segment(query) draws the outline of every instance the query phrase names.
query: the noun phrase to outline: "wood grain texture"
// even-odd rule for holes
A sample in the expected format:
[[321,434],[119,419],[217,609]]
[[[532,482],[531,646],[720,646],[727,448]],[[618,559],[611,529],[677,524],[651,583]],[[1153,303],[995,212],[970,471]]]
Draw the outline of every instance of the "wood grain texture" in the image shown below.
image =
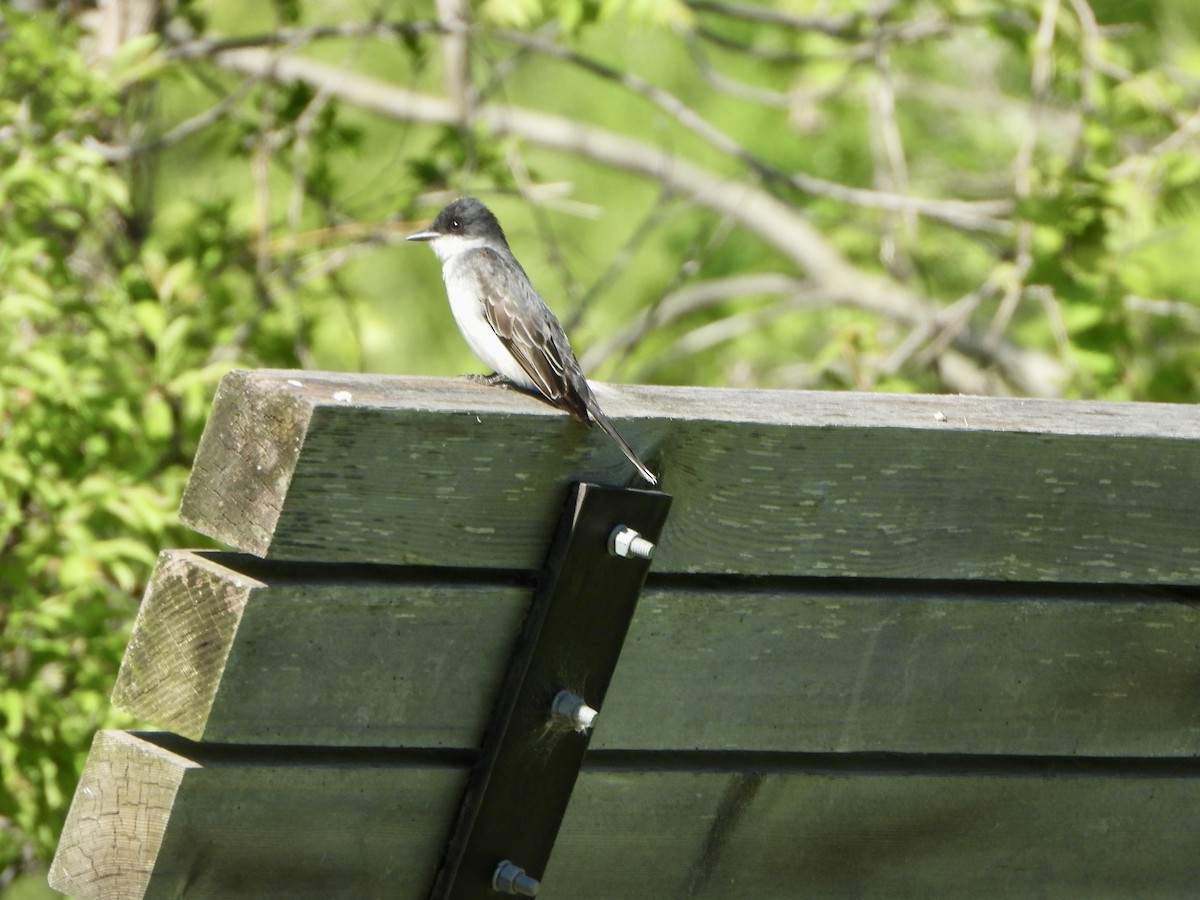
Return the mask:
[[[938,752],[1121,756],[1189,756],[1200,753],[1200,609],[1193,595],[1178,590],[1081,586],[892,584],[821,579],[748,584],[652,577],[641,597],[592,745],[606,749]],[[113,699],[121,708],[194,739],[231,743],[476,748],[530,596],[530,588],[499,576],[438,579],[436,570],[271,566],[241,556],[164,553],[139,617]],[[563,686],[587,694],[587,673],[563,671]]]
[[1198,873],[1195,836],[1200,825],[1200,780],[1192,773],[1111,776],[1064,773],[943,773],[783,771],[723,773],[584,769],[543,883],[543,896],[588,900],[671,898],[795,900],[802,898],[1017,898],[1174,898],[1193,894]]
[[[676,503],[654,563],[656,573],[672,572],[1185,584],[1200,582],[1200,537],[1191,525],[1200,499],[1200,411],[1191,406],[599,385],[597,394],[632,444],[661,474]],[[239,550],[282,560],[320,560],[533,570],[539,566],[567,485],[573,479],[625,484],[632,472],[605,436],[516,391],[453,380],[260,371],[231,373],[223,382],[183,505],[182,517],[193,528]]]
[[123,900],[146,895],[180,786],[194,762],[161,749],[127,732],[101,731],[96,734],[70,808],[48,878],[51,887],[81,900]]
[[264,381],[236,372],[222,379],[215,397],[212,412],[203,432],[183,500],[184,510],[201,509],[212,530],[236,532],[239,549],[262,556],[270,546],[309,423],[313,405],[294,391],[285,390],[301,383],[290,377],[276,378]]
[[189,552],[165,551],[160,554],[138,614],[122,662],[112,696],[113,703],[145,721],[198,740],[204,733],[206,722],[222,690],[226,662],[251,592],[266,587],[261,582]]
[[848,584],[823,586],[819,580],[802,590],[722,588],[683,590],[649,584],[641,599],[593,746],[597,748],[716,749],[1168,757],[1200,755],[1200,608],[1184,596],[1138,590],[1058,589],[1035,584],[974,587]]
[[248,755],[235,749],[190,745],[172,736],[102,732],[88,761],[51,873],[51,886],[80,900],[148,898],[380,898],[419,898],[428,887],[467,771],[461,762],[425,763],[364,754],[290,756],[268,751]]
[[113,703],[138,717],[191,739],[222,743],[297,744],[341,746],[478,747],[531,590],[503,579],[442,582],[397,572],[308,568],[298,575],[255,569],[250,559],[242,571],[220,564],[224,556],[168,551],[162,554],[141,608],[113,694]]
[[[928,765],[878,761],[857,768],[821,759],[769,763],[732,759],[703,770],[689,760],[626,760],[599,752],[588,757],[543,882],[543,896],[578,898],[663,898],[998,897],[1178,897],[1193,894],[1198,872],[1194,839],[1200,828],[1200,771],[1194,761],[1125,771],[1032,762],[931,771]],[[191,746],[169,736],[102,733],[89,767],[106,766],[103,778],[86,772],[50,876],[55,886],[80,900],[99,898],[321,898],[424,898],[466,768],[461,760],[359,752],[285,752]],[[120,795],[120,814],[87,790]]]

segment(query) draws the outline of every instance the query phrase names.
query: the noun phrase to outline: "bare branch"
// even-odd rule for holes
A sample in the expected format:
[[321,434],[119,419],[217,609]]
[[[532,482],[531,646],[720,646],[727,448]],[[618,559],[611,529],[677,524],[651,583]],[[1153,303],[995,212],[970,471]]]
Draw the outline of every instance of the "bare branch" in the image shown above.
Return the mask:
[[[1032,190],[1033,159],[1038,143],[1041,120],[1053,74],[1053,61],[1052,52],[1061,0],[1043,0],[1041,16],[1036,34],[1031,75],[1031,92],[1033,101],[1029,108],[1026,125],[1014,163],[1014,195],[1020,199],[1028,198]],[[984,346],[996,346],[1007,329],[1023,295],[1025,278],[1033,263],[1032,251],[1034,231],[1033,222],[1021,221],[1016,228],[1015,269],[1017,275],[1005,287],[1003,296],[984,337]]]
[[[479,122],[499,137],[512,136],[649,178],[732,220],[778,250],[806,273],[816,288],[835,302],[846,303],[907,323],[921,322],[935,315],[936,307],[926,298],[887,279],[859,270],[791,205],[744,181],[724,178],[695,163],[674,156],[640,140],[581,122],[527,109],[491,104],[479,108]],[[403,121],[445,125],[456,122],[454,104],[328,65],[294,56],[279,58],[261,49],[245,49],[218,53],[214,60],[223,67],[247,76],[267,75],[282,82],[306,82],[360,108]],[[1024,350],[1002,343],[994,348],[983,348],[966,330],[956,339],[999,367],[1023,394],[1046,396],[1057,394],[1065,375],[1060,363],[1036,351]]]
[[1159,317],[1178,318],[1192,328],[1200,328],[1200,307],[1192,303],[1185,301],[1170,299],[1149,298],[1136,295],[1128,295],[1123,298],[1122,305],[1126,311]]
[[796,15],[765,6],[757,6],[714,0],[687,0],[687,6],[697,12],[709,12],[732,18],[763,23],[806,32],[815,32],[834,37],[851,38],[858,36],[859,16],[852,14],[825,17]]
[[120,145],[103,144],[89,137],[86,142],[108,161],[114,163],[121,163],[174,146],[227,117],[253,87],[263,81],[264,77],[249,78],[242,82],[210,108],[183,121],[164,134],[149,140]]
[[212,57],[231,50],[271,47],[299,47],[318,40],[331,38],[394,37],[414,38],[423,35],[444,33],[447,29],[439,22],[371,21],[362,23],[345,23],[315,26],[304,28],[282,28],[261,34],[226,38],[204,37],[187,40],[170,47],[167,53],[168,58],[179,60]]
[[692,329],[659,354],[638,373],[638,381],[649,380],[650,374],[682,358],[704,352],[743,335],[759,332],[786,314],[803,309],[818,309],[826,305],[826,299],[818,293],[793,293],[782,301],[765,307],[727,315]]
[[[969,201],[925,198],[846,186],[804,173],[786,173],[747,151],[742,145],[718,129],[669,92],[633,74],[624,73],[538,36],[498,29],[493,36],[522,48],[570,62],[648,99],[714,147],[749,166],[763,176],[813,196],[823,197],[856,206],[935,219],[962,229],[1008,234],[1012,226],[1002,218],[1012,213],[1012,203],[1007,200]],[[305,29],[285,29],[261,35],[230,39],[203,39],[180,44],[169,53],[174,58],[212,57],[234,50],[283,45],[296,47],[321,38],[441,34],[449,41],[465,41],[467,28],[457,19],[434,23],[376,22],[321,26]],[[449,59],[447,77],[456,79],[449,95],[457,101],[460,109],[469,111],[473,101],[469,87],[462,87],[464,58],[461,53]],[[919,26],[913,37],[926,37],[944,26],[940,23],[906,23],[910,28]],[[782,95],[772,98],[772,104],[789,102]]]
[[905,339],[894,349],[880,366],[881,373],[885,375],[896,374],[923,346],[930,345],[920,358],[921,365],[927,365],[941,353],[956,334],[962,330],[977,307],[989,296],[996,292],[996,285],[991,280],[948,306],[940,309],[928,320],[916,324]]
[[606,358],[628,352],[650,331],[670,324],[693,312],[736,298],[760,295],[792,295],[812,286],[803,280],[780,273],[763,273],[711,279],[685,286],[664,295],[652,306],[645,309],[621,331],[612,334],[605,340],[590,347],[581,360],[586,371],[590,371]]
[[750,85],[724,75],[711,64],[692,35],[684,36],[689,53],[705,82],[715,89],[741,99],[750,101],[769,108],[780,109],[788,109],[791,105],[791,98],[785,93]]
[[444,64],[444,74],[447,95],[456,103],[459,111],[459,120],[464,127],[469,126],[473,118],[475,99],[470,73],[470,33],[468,27],[470,20],[469,4],[464,0],[436,0],[439,22],[446,29],[441,39]]
[[1183,148],[1195,141],[1200,134],[1200,108],[1181,123],[1172,133],[1142,153],[1128,157],[1110,170],[1113,176],[1128,176],[1133,174],[1145,165],[1146,160],[1152,160]]
[[[897,118],[895,89],[891,74],[890,58],[886,47],[880,45],[875,60],[876,77],[872,81],[869,97],[869,106],[872,116],[872,143],[876,158],[875,183],[879,187],[902,196],[908,195],[910,189],[908,165]],[[907,250],[917,235],[917,218],[910,210],[899,215],[899,222],[893,215],[887,223],[882,236],[881,257],[892,273],[901,279],[911,271],[911,263]]]
[[699,38],[721,48],[733,51],[744,57],[776,65],[796,65],[811,62],[814,58],[811,54],[777,50],[760,47],[734,40],[717,30],[698,25],[694,28],[694,34]]
[[765,178],[815,196],[821,196],[858,206],[908,214],[917,214],[939,219],[963,228],[1008,233],[1010,224],[992,217],[1011,213],[1010,201],[979,201],[935,200],[849,187],[802,173],[786,173],[750,152],[741,144],[714,126],[674,95],[634,74],[620,71],[565,47],[524,33],[500,30],[493,34],[502,40],[575,65],[645,98],[715,148],[746,165]]

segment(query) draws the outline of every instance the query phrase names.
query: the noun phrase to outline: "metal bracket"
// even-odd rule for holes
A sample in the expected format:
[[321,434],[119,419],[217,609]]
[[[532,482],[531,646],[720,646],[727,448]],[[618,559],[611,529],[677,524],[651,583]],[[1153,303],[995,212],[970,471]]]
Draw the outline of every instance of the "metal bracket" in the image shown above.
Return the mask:
[[591,722],[603,703],[671,502],[671,496],[660,492],[575,483],[572,488],[519,637],[431,893],[430,900],[486,900],[502,893],[535,896],[588,747]]

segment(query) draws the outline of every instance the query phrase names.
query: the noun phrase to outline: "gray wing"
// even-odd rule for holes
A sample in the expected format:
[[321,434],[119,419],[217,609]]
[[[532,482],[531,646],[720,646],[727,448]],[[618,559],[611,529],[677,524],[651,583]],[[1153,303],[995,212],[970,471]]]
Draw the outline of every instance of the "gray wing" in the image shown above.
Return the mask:
[[658,485],[658,479],[639,457],[600,408],[573,353],[561,325],[532,285],[521,266],[512,258],[486,248],[479,250],[474,268],[487,322],[540,392],[549,402],[590,426],[594,418],[651,486]]
[[490,249],[477,250],[480,255],[475,270],[486,319],[498,337],[547,400],[583,422],[590,424],[586,401],[590,395],[590,389],[560,324],[536,290],[519,264]]

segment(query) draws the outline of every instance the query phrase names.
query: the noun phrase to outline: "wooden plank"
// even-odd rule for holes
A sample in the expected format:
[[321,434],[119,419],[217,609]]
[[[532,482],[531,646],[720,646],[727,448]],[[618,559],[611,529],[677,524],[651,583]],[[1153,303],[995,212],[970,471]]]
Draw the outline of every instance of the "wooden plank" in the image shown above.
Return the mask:
[[1010,898],[1181,897],[1194,895],[1200,870],[1195,839],[1200,830],[1200,776],[1194,762],[1174,773],[1140,772],[1110,775],[1051,771],[937,772],[810,770],[719,772],[584,770],[544,879],[542,896],[577,899],[682,897],[798,900],[802,898]]
[[[594,752],[582,774],[543,882],[542,897],[651,898],[1007,897],[1190,896],[1200,874],[1194,842],[1200,830],[1200,764],[1193,760],[1163,764],[985,760],[685,755],[676,758]],[[425,898],[449,821],[447,813],[466,776],[461,757],[358,751],[262,751],[192,745],[169,736],[103,732],[96,740],[51,871],[51,884],[81,900],[97,898],[390,898]]]
[[187,759],[168,754],[130,734],[114,731],[101,731],[96,734],[65,822],[59,844],[49,872],[50,887],[80,899],[141,897],[145,892],[158,857],[176,796],[187,771],[195,765]]
[[592,745],[598,748],[931,752],[1113,756],[1191,756],[1200,753],[1200,708],[1195,701],[1200,674],[1200,608],[1185,596],[1164,591],[1040,588],[1036,585],[932,586],[816,585],[795,593],[765,588],[747,593],[718,587],[703,591],[650,587],[643,595],[610,692],[607,714]]
[[[1200,410],[1194,406],[600,385],[601,398],[633,445],[659,469],[676,505],[654,563],[656,572],[1200,584],[1200,537],[1190,525],[1200,501]],[[605,436],[518,392],[457,381],[260,370],[231,373],[222,383],[181,511],[188,525],[236,549],[277,559],[368,562],[533,570],[540,565],[566,486],[573,479],[622,484],[632,473]]]
[[241,571],[220,564],[226,557],[167,550],[161,556],[139,611],[113,694],[113,703],[142,719],[191,739],[216,742],[356,746],[478,747],[530,595],[530,588],[504,579],[435,581],[426,576],[362,569],[306,569],[298,577],[244,564]]
[[[1007,585],[891,584],[820,579],[755,582],[656,577],[651,572],[592,742],[596,748],[673,750],[882,751],[1127,756],[1196,755],[1200,750],[1200,709],[1194,701],[1200,678],[1200,609],[1194,594],[1174,589]],[[234,743],[476,748],[479,743],[531,590],[502,576],[464,578],[428,570],[277,566],[237,556],[164,553],[138,618],[113,701],[139,717],[196,739]],[[211,662],[211,675],[193,660]]]
[[314,407],[310,400],[288,388],[300,383],[291,378],[273,378],[266,383],[238,371],[223,379],[194,460],[184,503],[189,509],[203,509],[207,520],[236,528],[237,548],[262,557],[270,546]]
[[248,755],[237,749],[191,745],[172,736],[100,732],[88,757],[49,876],[51,886],[80,900],[147,898],[375,898],[397,900],[425,897],[457,799],[464,787],[466,770],[462,759],[439,763],[392,757],[383,752],[290,755],[277,750]]

